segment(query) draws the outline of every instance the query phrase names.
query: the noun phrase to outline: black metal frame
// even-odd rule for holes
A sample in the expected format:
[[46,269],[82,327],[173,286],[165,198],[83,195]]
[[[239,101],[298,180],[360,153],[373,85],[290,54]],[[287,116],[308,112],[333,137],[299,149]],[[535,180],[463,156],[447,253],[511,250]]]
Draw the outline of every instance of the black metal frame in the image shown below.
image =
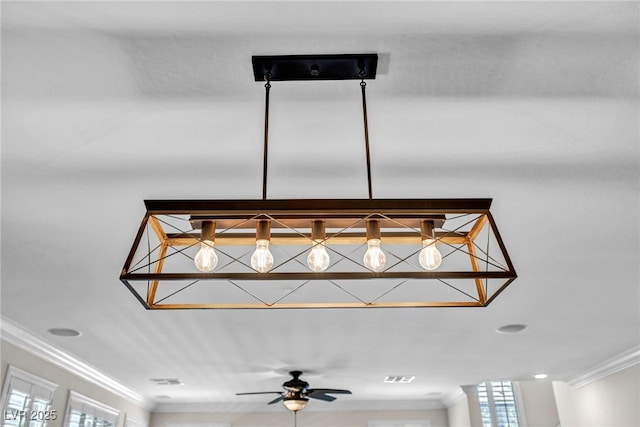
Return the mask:
[[148,214],[188,214],[225,216],[230,214],[251,215],[264,212],[272,215],[280,213],[288,215],[299,213],[310,215],[315,213],[321,218],[329,214],[335,214],[341,216],[348,212],[357,214],[383,212],[396,215],[409,214],[480,213],[488,213],[493,199],[479,198],[477,199],[280,199],[258,200],[144,200],[145,206]]
[[[165,282],[190,280],[195,281],[221,281],[287,280],[306,281],[313,280],[412,279],[438,280],[465,279],[473,280],[500,279],[506,280],[500,289],[485,300],[472,304],[462,303],[458,305],[449,304],[428,306],[486,306],[509,284],[517,277],[515,270],[490,212],[491,199],[326,199],[296,200],[145,200],[147,211],[122,271],[120,279],[146,308],[189,308],[150,304],[134,290],[129,281]],[[425,219],[434,220],[439,228],[443,225],[445,214],[478,214],[486,217],[506,264],[504,271],[445,271],[321,272],[276,272],[260,273],[256,272],[216,273],[189,272],[171,273],[140,271],[131,267],[145,230],[149,225],[150,218],[161,215],[190,215],[192,225],[204,219],[218,221],[246,221],[244,228],[251,228],[256,218],[266,218],[283,223],[305,220],[310,224],[312,219],[339,220],[353,218],[381,218],[389,226],[393,226],[394,221],[412,221],[416,224]],[[311,304],[293,305],[275,304],[265,306],[271,308],[319,308]],[[330,307],[389,306],[384,304],[341,305],[329,304]],[[168,240],[193,235],[178,234],[168,236]],[[236,308],[248,308],[242,304]],[[424,306],[418,303],[409,306]]]

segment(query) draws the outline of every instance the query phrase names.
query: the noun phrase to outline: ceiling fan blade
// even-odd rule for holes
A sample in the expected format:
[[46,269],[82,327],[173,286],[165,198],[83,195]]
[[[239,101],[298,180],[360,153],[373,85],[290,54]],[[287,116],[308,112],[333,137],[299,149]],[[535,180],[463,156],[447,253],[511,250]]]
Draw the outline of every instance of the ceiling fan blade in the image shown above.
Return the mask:
[[268,405],[270,405],[281,401],[284,400],[284,395],[283,397],[282,395],[277,398],[269,402],[268,401]]
[[307,395],[307,397],[324,401],[331,402],[337,399],[336,398],[336,397],[320,393],[314,393],[316,394],[311,394]]
[[265,392],[250,392],[240,393],[236,393],[236,395],[250,395],[269,394],[282,394],[282,392],[278,391],[269,391]]
[[332,389],[310,389],[309,388],[308,393],[310,395],[314,393],[329,394],[352,394],[350,390]]

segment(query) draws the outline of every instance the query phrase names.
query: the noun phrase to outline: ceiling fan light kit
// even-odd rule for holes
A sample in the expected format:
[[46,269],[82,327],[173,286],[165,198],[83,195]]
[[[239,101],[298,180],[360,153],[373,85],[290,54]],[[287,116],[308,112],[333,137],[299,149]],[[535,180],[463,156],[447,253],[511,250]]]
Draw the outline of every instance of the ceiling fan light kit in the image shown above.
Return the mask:
[[[119,278],[146,309],[230,309],[424,307],[483,307],[493,301],[517,276],[490,210],[491,199],[373,199],[365,80],[376,78],[377,54],[253,56],[254,80],[265,81],[265,108],[262,200],[145,200],[146,211]],[[269,97],[272,81],[309,80],[360,80],[369,199],[267,199]],[[290,395],[284,406],[303,408],[307,401]]]
[[296,412],[305,408],[307,404],[308,400],[309,399],[303,398],[298,398],[300,399],[292,398],[286,398],[283,400],[283,404],[289,411]]

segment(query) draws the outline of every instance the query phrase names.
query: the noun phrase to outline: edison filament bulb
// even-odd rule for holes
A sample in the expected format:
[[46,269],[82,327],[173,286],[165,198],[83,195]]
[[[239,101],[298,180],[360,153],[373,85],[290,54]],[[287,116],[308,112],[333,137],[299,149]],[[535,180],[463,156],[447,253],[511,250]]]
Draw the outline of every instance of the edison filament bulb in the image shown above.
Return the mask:
[[442,261],[442,257],[440,251],[436,248],[435,239],[425,239],[422,243],[424,248],[420,251],[419,258],[419,262],[422,267],[426,270],[431,271],[436,270],[440,266]]
[[312,248],[307,258],[307,264],[310,270],[314,272],[323,272],[330,266],[330,258],[325,245],[326,234],[325,229],[325,220],[313,220],[311,226]]
[[195,267],[202,272],[210,272],[214,270],[218,262],[218,258],[214,248],[214,239],[216,226],[215,221],[209,220],[203,220],[201,224],[200,248],[195,257],[194,260]]
[[199,250],[194,259],[194,263],[197,269],[202,272],[210,272],[214,270],[218,262],[218,258],[216,253],[214,249],[214,242],[210,240],[206,240],[201,242],[201,246]]
[[257,239],[256,242],[256,249],[251,258],[251,264],[252,268],[261,273],[266,273],[273,267],[274,259],[269,249],[269,240],[265,239]]
[[324,245],[324,241],[319,239],[313,241],[313,246],[307,258],[307,263],[310,270],[314,272],[323,272],[329,267],[330,263],[330,258],[328,253]]
[[381,248],[381,238],[380,221],[377,219],[371,219],[366,221],[366,235],[368,248],[363,258],[363,262],[366,267],[375,272],[381,272],[384,268],[386,261],[386,257]]
[[256,249],[251,258],[251,265],[253,269],[260,273],[265,273],[271,270],[273,266],[274,260],[273,256],[269,250],[270,238],[270,220],[258,220],[256,226]]
[[384,253],[381,249],[381,239],[369,239],[367,242],[368,248],[364,256],[363,262],[369,269],[375,272],[379,272],[383,270],[386,262],[386,257]]

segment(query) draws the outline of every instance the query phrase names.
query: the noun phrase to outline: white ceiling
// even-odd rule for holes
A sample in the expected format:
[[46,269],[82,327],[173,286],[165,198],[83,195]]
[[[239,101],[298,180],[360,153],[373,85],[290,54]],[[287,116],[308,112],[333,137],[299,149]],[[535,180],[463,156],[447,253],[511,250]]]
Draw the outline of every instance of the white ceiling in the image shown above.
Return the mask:
[[[542,370],[554,380],[566,379],[639,343],[639,15],[639,3],[609,2],[93,2],[2,2],[2,315],[43,339],[92,365],[150,399],[169,394],[173,403],[262,404],[264,397],[236,397],[235,392],[277,390],[291,367],[305,370],[313,387],[352,389],[342,402],[425,400],[444,397],[460,386],[490,378],[527,379]],[[374,198],[492,197],[494,215],[520,277],[488,308],[307,311],[144,311],[117,278],[144,211],[143,199],[162,198],[256,199],[261,197],[263,86],[252,79],[250,57],[257,54],[377,52],[380,56],[379,77],[368,84]],[[273,84],[269,182],[270,198],[366,198],[366,177],[357,81]],[[508,323],[527,323],[530,328],[518,335],[496,335],[495,328]],[[415,382],[407,386],[382,384],[385,375],[416,375]],[[50,336],[47,328],[73,327],[83,334],[73,339]],[[186,385],[170,388],[154,385],[149,378],[180,378]]]

